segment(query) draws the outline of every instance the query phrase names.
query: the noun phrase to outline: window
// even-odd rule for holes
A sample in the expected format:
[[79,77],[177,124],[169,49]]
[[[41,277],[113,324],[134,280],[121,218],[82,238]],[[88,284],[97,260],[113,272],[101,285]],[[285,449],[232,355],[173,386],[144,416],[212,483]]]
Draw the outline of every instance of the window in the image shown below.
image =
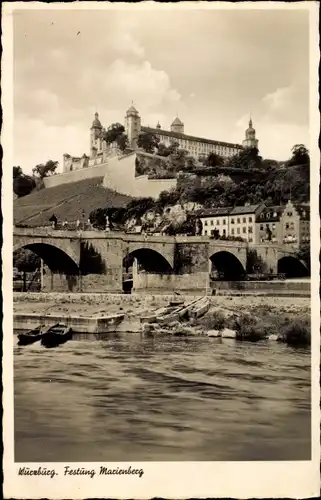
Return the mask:
[[205,219],[204,225],[207,226],[208,225],[208,221],[206,220]]
[[243,217],[243,223],[246,223],[246,219],[247,218]]
[[292,217],[292,212],[287,212],[287,216]]
[[226,233],[226,230],[224,228],[223,230],[223,234],[225,237]]
[[273,217],[277,217],[277,212],[273,212]]
[[251,222],[252,222],[252,217],[249,217],[248,221]]
[[251,242],[254,240],[251,238],[249,238],[248,241]]
[[223,225],[226,225],[226,219],[223,219]]
[[264,227],[262,223],[260,226],[260,230],[264,230]]
[[248,233],[253,233],[253,229],[251,225],[248,229]]
[[237,218],[237,223],[240,224],[240,218]]
[[289,229],[289,223],[286,223],[286,227],[285,225],[286,229]]
[[243,233],[246,233],[246,227],[243,227]]
[[234,235],[234,228],[232,228],[231,231],[231,235]]
[[210,223],[211,226],[213,226],[213,220],[211,220]]
[[213,237],[214,233],[214,230],[211,230],[211,234]]
[[216,225],[220,225],[220,220],[218,219],[216,223]]
[[231,219],[231,224],[234,224],[234,218]]
[[240,234],[240,228],[237,228],[237,234]]
[[205,229],[204,234],[207,235],[207,230],[206,231]]
[[268,220],[270,217],[270,213],[267,213],[266,216]]

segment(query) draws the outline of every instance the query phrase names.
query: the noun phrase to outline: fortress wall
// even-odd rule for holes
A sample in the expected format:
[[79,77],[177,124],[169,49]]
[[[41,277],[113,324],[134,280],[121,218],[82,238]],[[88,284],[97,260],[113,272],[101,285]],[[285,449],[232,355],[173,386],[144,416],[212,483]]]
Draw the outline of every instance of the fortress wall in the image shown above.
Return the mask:
[[157,198],[162,191],[167,191],[176,187],[176,179],[148,179],[147,175],[135,177],[135,165],[136,153],[131,154],[120,158],[116,156],[108,158],[108,163],[97,164],[97,158],[95,165],[70,171],[44,178],[44,182],[45,188],[49,188],[64,184],[97,177],[104,177],[103,186],[122,194],[126,194],[135,197],[150,197]]
[[63,184],[75,182],[86,179],[104,176],[106,171],[106,164],[101,164],[101,165],[90,167],[63,173],[51,176],[43,179],[44,181],[45,188],[49,188],[57,186]]
[[148,179],[147,175],[135,177],[135,166],[136,154],[131,154],[119,159],[115,157],[110,159],[106,168],[106,173],[103,182],[104,187],[114,190],[120,193],[129,195],[135,197],[150,197],[157,198],[162,191],[171,189],[176,187],[176,179]]

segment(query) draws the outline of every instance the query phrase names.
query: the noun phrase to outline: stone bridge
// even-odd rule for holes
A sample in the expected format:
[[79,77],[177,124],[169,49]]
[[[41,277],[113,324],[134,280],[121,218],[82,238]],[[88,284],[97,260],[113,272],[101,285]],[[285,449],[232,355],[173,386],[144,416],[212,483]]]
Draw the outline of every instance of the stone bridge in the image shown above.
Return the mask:
[[268,245],[250,245],[245,242],[214,240],[204,236],[158,236],[115,232],[54,230],[50,228],[24,228],[14,227],[13,236],[13,251],[23,248],[28,248],[40,256],[44,264],[43,271],[43,289],[59,291],[122,292],[123,286],[123,270],[124,258],[128,255],[134,257],[133,275],[134,279],[134,289],[139,290],[157,289],[161,290],[176,289],[186,291],[205,289],[209,286],[209,273],[213,266],[231,280],[237,279],[246,271],[249,254],[254,251],[262,260],[270,272],[280,271],[279,264],[282,260],[291,264],[295,250],[284,246]]

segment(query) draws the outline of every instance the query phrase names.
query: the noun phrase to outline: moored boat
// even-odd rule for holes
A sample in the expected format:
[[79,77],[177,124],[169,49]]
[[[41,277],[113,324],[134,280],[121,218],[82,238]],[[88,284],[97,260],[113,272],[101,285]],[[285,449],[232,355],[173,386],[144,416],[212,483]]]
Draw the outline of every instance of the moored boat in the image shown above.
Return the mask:
[[208,298],[207,297],[203,297],[202,299],[191,307],[188,313],[189,314],[189,318],[195,318],[195,319],[200,317],[207,313],[210,308],[210,302]]
[[40,324],[39,326],[33,329],[23,333],[18,334],[18,345],[20,346],[24,346],[32,344],[38,341],[42,338],[42,327]]
[[179,319],[184,317],[188,314],[190,309],[197,303],[202,299],[198,298],[190,303],[189,304],[180,306],[169,312],[156,318],[157,323],[162,324],[167,324],[171,322],[179,320]]
[[72,338],[72,332],[71,328],[65,325],[61,324],[57,324],[49,328],[47,332],[42,335],[41,342],[42,345],[47,348],[56,347],[66,342]]

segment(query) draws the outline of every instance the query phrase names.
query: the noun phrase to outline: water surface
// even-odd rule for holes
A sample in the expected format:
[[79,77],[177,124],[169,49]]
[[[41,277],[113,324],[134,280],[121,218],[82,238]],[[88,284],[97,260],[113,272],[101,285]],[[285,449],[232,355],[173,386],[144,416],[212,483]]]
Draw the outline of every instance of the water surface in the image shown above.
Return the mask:
[[123,334],[96,339],[91,336],[80,336],[58,348],[48,350],[37,344],[31,346],[14,348],[15,461],[79,461],[107,461],[248,460],[310,460],[310,350],[291,348],[274,342],[258,343],[240,343],[230,340],[199,338],[144,338],[137,334]]

